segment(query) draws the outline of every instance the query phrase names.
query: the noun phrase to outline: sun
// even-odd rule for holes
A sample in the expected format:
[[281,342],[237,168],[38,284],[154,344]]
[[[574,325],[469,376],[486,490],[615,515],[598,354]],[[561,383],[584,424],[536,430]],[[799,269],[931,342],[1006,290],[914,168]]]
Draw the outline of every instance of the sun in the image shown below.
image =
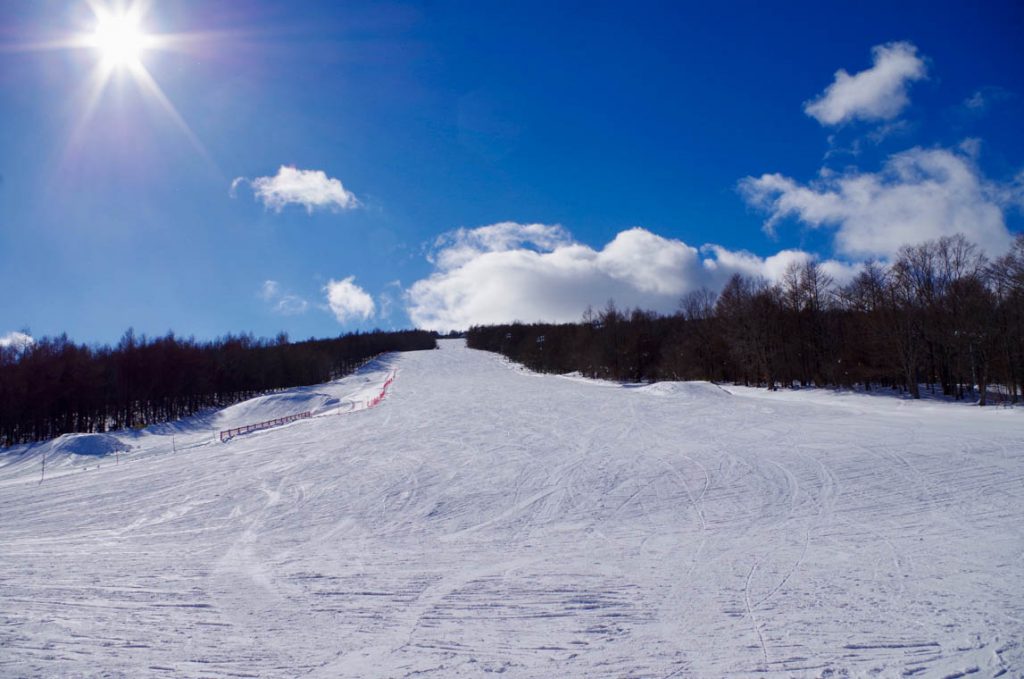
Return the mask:
[[[212,163],[206,150],[154,78],[149,68],[161,65],[160,53],[209,49],[213,34],[186,32],[174,33],[152,32],[148,29],[158,23],[159,13],[151,17],[150,12],[155,4],[154,0],[83,0],[91,14],[91,22],[82,11],[83,21],[75,31],[50,37],[46,40],[15,45],[5,45],[0,39],[0,51],[81,50],[91,53],[92,68],[88,73],[75,103],[80,112],[68,141],[69,154],[86,136],[86,132],[109,85],[115,81],[134,84],[144,97],[158,104],[204,158]],[[216,34],[218,41],[230,39],[232,32],[221,31]]]
[[105,65],[111,68],[133,67],[139,63],[142,54],[149,45],[151,39],[140,26],[138,18],[127,14],[123,15],[102,14],[98,18],[96,29],[90,40],[94,48],[98,50]]

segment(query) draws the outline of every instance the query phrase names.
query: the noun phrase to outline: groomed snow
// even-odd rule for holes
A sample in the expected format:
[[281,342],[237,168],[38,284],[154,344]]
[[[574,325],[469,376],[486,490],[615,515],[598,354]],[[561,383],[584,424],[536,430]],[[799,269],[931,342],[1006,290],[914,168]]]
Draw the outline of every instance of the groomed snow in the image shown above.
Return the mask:
[[[439,350],[396,355],[340,382],[265,397],[213,414],[117,437],[130,451],[85,456],[44,444],[0,453],[0,676],[124,676],[379,677],[430,676],[620,677],[1021,676],[1024,665],[1024,425],[1021,412],[812,391],[771,393],[683,383],[636,387],[530,374],[450,340]],[[287,415],[293,408],[317,417],[215,444],[216,429]],[[381,406],[360,412],[354,403],[373,396],[393,368],[398,376]],[[40,484],[40,453],[45,446],[55,473]]]

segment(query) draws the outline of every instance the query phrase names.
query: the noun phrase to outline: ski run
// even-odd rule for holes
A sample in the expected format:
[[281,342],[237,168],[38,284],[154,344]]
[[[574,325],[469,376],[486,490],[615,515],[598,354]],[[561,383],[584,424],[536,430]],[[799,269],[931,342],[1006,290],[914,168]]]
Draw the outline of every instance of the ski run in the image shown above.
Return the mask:
[[[500,673],[514,677],[1024,677],[1024,421],[1021,411],[816,390],[776,392],[702,383],[623,385],[527,373],[498,356],[470,350],[454,339],[437,350],[390,355],[337,382],[271,394],[207,415],[136,432],[72,436],[0,452],[0,677],[477,677]],[[313,416],[220,443],[219,431],[307,411]],[[367,408],[392,373],[396,376],[380,404]]]

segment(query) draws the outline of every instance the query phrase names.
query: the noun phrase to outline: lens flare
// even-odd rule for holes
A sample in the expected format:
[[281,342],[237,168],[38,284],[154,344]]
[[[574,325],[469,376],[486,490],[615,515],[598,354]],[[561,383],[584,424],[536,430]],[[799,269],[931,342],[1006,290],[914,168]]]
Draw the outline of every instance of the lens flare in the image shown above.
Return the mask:
[[157,104],[200,154],[211,166],[215,165],[203,145],[151,74],[147,65],[147,53],[153,53],[153,62],[159,63],[159,53],[171,51],[185,52],[231,38],[231,32],[175,33],[150,32],[148,24],[152,21],[147,15],[152,7],[152,0],[84,0],[93,17],[91,22],[83,23],[81,31],[55,35],[44,40],[18,44],[5,44],[0,38],[0,51],[26,52],[60,50],[79,50],[91,52],[95,57],[94,64],[87,76],[76,102],[79,113],[70,133],[65,156],[73,155],[82,140],[86,138],[98,107],[111,82],[118,80],[134,84],[144,97]]

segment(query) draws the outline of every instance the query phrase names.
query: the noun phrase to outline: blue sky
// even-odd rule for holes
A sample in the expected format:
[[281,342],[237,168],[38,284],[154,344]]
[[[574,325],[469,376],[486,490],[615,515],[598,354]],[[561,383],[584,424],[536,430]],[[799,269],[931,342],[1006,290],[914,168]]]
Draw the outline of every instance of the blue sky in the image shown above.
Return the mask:
[[[886,260],[900,243],[962,231],[995,255],[1021,230],[1024,201],[1024,6],[1017,2],[957,3],[487,3],[94,2],[10,2],[0,7],[0,281],[0,335],[24,329],[37,336],[66,332],[77,341],[113,342],[131,325],[139,333],[215,336],[234,331],[302,338],[414,324],[442,329],[503,320],[570,320],[609,299],[668,312],[687,289],[719,285],[732,271],[776,277],[788,263],[816,256],[841,281],[867,257]],[[100,15],[137,11],[143,31],[157,36],[133,66],[112,66],[91,108],[89,86],[105,56],[99,45],[88,46]]]

